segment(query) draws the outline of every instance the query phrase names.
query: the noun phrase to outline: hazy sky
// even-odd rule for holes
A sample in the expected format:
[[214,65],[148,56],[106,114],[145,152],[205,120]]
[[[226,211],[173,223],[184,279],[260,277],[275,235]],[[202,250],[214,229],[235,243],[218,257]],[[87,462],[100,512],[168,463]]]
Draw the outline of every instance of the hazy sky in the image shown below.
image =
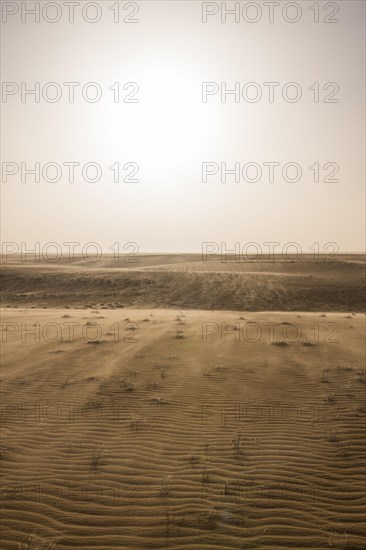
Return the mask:
[[[105,250],[113,243],[137,242],[141,252],[200,252],[202,241],[239,243],[277,241],[284,244],[294,240],[305,250],[314,243],[336,242],[343,251],[365,250],[364,134],[365,53],[365,5],[363,1],[318,2],[320,23],[314,23],[315,12],[309,8],[317,2],[298,2],[284,14],[289,19],[297,17],[296,5],[303,11],[297,23],[286,22],[282,11],[287,1],[274,8],[274,22],[269,22],[269,7],[262,2],[240,2],[240,22],[228,15],[226,23],[221,21],[220,1],[203,7],[200,1],[158,1],[120,2],[120,22],[114,23],[116,1],[102,0],[99,15],[93,5],[84,11],[89,19],[102,15],[97,23],[84,22],[81,11],[86,1],[75,7],[75,22],[70,24],[68,8],[63,1],[40,16],[38,24],[30,14],[22,23],[21,6],[24,2],[3,2],[8,18],[2,25],[2,82],[9,94],[2,98],[2,241],[27,242],[98,242]],[[260,181],[236,181],[233,175],[221,182],[221,171],[202,180],[202,164],[207,161],[215,172],[224,162],[229,170],[240,162],[240,170],[249,163],[257,163],[263,171]],[[284,181],[282,167],[290,162],[299,164],[303,173],[299,182]],[[82,169],[86,163],[97,163],[103,171],[99,182],[84,181]],[[48,163],[58,163],[62,169],[59,181],[45,181],[41,169]],[[119,162],[121,179],[139,167],[133,182],[114,182],[111,166]],[[29,90],[39,81],[41,93],[38,104],[30,94],[21,102],[21,81]],[[115,103],[109,87],[118,82],[122,99],[129,94],[137,103]],[[21,162],[29,169],[40,163],[40,183],[28,174],[21,182]],[[96,88],[83,86],[96,81],[103,94],[96,104],[83,99],[82,92],[92,101]],[[233,88],[238,81],[240,92],[239,103],[231,93],[221,102],[220,91]],[[302,98],[296,102],[283,99],[284,92],[290,100],[299,89],[283,87],[293,81],[301,87]],[[59,102],[46,101],[42,95],[52,99],[57,89],[44,85],[56,81],[62,94]],[[215,93],[202,102],[202,82],[218,83],[208,87]],[[335,165],[339,165],[338,182],[323,182],[324,178],[331,175]],[[69,103],[67,82],[76,82],[74,103]],[[75,162],[75,181],[70,183],[67,162]],[[277,163],[274,181],[269,182],[269,162]],[[268,82],[276,82],[273,104],[269,100]],[[19,171],[5,180],[4,174],[19,165]],[[202,10],[214,11],[219,8],[202,23]],[[259,89],[263,96],[255,103],[249,101]],[[51,165],[45,179],[56,177]],[[90,180],[96,173],[91,166],[86,172]],[[313,180],[319,162],[319,183]],[[253,164],[247,178],[255,179]],[[136,23],[122,22],[123,18],[137,19]],[[289,167],[288,177],[295,179],[293,168]],[[314,101],[317,90],[319,82],[319,102]],[[326,17],[339,23],[324,23]],[[34,7],[35,2],[25,2],[28,8]],[[55,24],[45,20],[59,17]],[[254,81],[258,87],[244,87]],[[259,17],[256,23],[244,20]],[[325,98],[339,102],[323,103]]]

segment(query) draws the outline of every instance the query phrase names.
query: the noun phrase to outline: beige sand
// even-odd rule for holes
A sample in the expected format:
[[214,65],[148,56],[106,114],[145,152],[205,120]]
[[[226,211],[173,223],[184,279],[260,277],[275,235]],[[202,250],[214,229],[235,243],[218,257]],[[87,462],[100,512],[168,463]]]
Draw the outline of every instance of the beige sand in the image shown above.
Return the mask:
[[[343,548],[362,549],[365,538],[364,512],[365,418],[364,313],[355,312],[303,311],[279,311],[175,309],[90,309],[81,298],[79,308],[37,307],[34,292],[32,305],[19,299],[4,301],[19,308],[2,308],[2,436],[1,459],[2,483],[2,549],[74,548],[97,549],[187,548],[192,549]],[[21,277],[30,287],[24,268],[18,270],[12,290],[13,297],[28,291],[19,287]],[[353,299],[358,277],[353,278],[345,291]],[[335,287],[347,276],[334,273]],[[86,277],[99,277],[97,270],[94,275],[74,274],[73,278]],[[95,302],[109,302],[101,292]],[[177,295],[184,296],[186,290],[176,286]],[[258,291],[266,294],[257,279]],[[296,273],[286,277],[309,277]],[[69,305],[76,297],[68,296]]]

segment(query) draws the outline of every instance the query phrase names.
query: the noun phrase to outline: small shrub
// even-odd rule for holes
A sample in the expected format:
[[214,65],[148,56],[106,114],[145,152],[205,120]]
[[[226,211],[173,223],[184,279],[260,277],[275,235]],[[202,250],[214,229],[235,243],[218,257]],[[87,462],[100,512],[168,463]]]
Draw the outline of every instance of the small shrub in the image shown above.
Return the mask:
[[366,370],[365,370],[360,369],[356,371],[356,377],[357,375],[356,381],[362,383],[362,384],[366,384]]
[[359,403],[356,409],[357,412],[361,414],[365,414],[366,412],[366,401]]
[[199,528],[204,529],[214,529],[217,527],[218,517],[217,513],[212,509],[207,513],[202,513],[197,515],[197,523]]
[[232,441],[232,446],[234,454],[237,459],[239,459],[242,454],[242,440],[241,431],[239,430],[233,438]]
[[325,383],[328,384],[328,375],[327,371],[323,369],[322,374],[321,383]]
[[305,340],[301,343],[305,346],[310,346],[308,347],[315,346],[315,343],[308,340]]
[[327,400],[329,404],[335,404],[336,402],[335,394],[333,393],[331,393],[327,392]]
[[345,391],[348,398],[355,398],[355,394],[352,388],[352,385],[350,384],[346,384],[345,387]]
[[104,446],[102,445],[100,446],[96,446],[93,452],[92,457],[91,464],[91,468],[93,471],[97,470],[98,467],[102,458],[102,457],[104,450]]
[[208,483],[209,481],[209,473],[207,468],[205,468],[202,473],[201,482],[204,483]]
[[195,453],[193,453],[190,458],[189,460],[191,464],[191,466],[192,466],[199,463],[200,461],[200,457]]
[[288,343],[286,341],[282,340],[278,341],[275,341],[271,342],[271,344],[277,346],[281,347],[288,346]]
[[329,442],[335,443],[339,441],[339,439],[336,430],[333,428],[331,428],[326,430],[326,437]]
[[139,415],[138,414],[134,414],[131,418],[130,423],[130,428],[133,430],[138,431],[142,424],[142,420],[141,420]]
[[158,405],[166,405],[170,403],[168,399],[163,395],[159,397],[153,397],[152,400],[154,402]]
[[56,542],[46,542],[41,539],[37,534],[37,529],[35,529],[31,535],[26,539],[25,539],[20,543],[18,543],[18,550],[52,550],[56,548]]

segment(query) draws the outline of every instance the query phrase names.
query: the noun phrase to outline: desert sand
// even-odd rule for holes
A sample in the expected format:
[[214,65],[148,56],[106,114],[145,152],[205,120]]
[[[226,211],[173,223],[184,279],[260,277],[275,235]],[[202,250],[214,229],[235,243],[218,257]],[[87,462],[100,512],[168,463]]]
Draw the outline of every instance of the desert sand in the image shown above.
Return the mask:
[[136,265],[119,265],[107,256],[98,264],[7,261],[2,270],[1,469],[1,549],[82,549],[87,550],[163,548],[219,549],[362,549],[365,542],[365,368],[364,257],[353,255],[322,262],[304,261],[203,262],[195,255],[141,257]]

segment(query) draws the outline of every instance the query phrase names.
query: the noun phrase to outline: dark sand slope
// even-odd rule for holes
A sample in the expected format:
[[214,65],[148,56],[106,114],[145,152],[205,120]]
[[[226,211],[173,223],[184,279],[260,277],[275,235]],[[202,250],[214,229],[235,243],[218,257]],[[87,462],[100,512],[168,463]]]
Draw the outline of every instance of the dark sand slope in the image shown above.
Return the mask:
[[176,308],[263,311],[363,311],[365,300],[364,288],[365,274],[363,257],[343,256],[336,261],[326,259],[316,262],[310,256],[300,261],[267,260],[239,262],[229,261],[225,263],[213,259],[207,262],[199,261],[199,256],[176,257],[154,256],[140,256],[136,264],[116,263],[110,257],[93,264],[81,260],[71,263],[7,263],[3,265],[2,280],[2,305],[46,307],[85,306],[106,307]]
[[[2,320],[1,421],[1,550],[15,550],[200,549],[363,549],[365,541],[365,443],[366,429],[365,316],[362,310],[362,262],[343,258],[336,264],[270,262],[243,266],[209,262],[203,266],[191,258],[176,261],[150,257],[132,270],[93,266],[4,266],[3,277]],[[160,305],[160,309],[147,308],[147,304]],[[135,308],[117,309],[118,304]]]

